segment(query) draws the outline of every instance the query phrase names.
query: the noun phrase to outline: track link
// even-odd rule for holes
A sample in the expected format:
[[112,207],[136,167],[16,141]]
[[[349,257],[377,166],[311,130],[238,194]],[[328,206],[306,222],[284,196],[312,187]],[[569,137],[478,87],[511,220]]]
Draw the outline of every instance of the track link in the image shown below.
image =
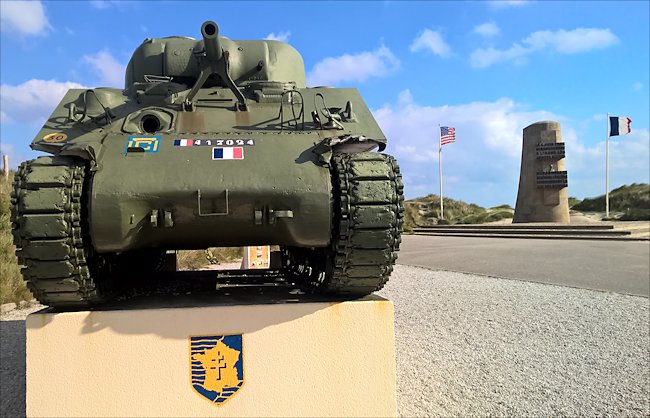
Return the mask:
[[345,295],[365,295],[381,289],[388,280],[393,269],[401,241],[404,213],[403,200],[403,185],[399,168],[394,158],[388,155],[369,152],[335,155],[332,159],[333,190],[335,203],[335,227],[328,271],[322,284],[324,292]]
[[12,196],[12,229],[18,262],[23,265],[22,273],[28,287],[36,299],[42,303],[55,307],[82,307],[103,301],[102,293],[91,276],[89,257],[90,248],[85,226],[85,191],[86,167],[83,161],[67,157],[41,157],[21,164],[15,175]]

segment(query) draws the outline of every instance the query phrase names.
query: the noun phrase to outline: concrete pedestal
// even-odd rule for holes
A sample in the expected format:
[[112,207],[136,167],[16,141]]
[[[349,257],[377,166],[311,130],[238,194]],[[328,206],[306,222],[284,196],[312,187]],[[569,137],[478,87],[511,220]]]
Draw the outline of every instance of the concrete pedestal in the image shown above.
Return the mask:
[[38,312],[27,317],[27,388],[26,392],[27,416],[396,416],[396,396],[393,303],[374,295],[357,301],[244,304],[167,308],[157,305],[126,309],[62,313]]

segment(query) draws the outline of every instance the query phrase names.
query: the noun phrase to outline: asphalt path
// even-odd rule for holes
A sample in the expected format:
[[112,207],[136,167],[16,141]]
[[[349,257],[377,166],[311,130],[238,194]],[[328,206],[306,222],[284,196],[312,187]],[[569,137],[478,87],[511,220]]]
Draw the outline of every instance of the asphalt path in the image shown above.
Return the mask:
[[498,277],[588,289],[599,290],[650,297],[650,241],[555,240],[426,236],[404,235],[397,263],[408,265],[493,276]]

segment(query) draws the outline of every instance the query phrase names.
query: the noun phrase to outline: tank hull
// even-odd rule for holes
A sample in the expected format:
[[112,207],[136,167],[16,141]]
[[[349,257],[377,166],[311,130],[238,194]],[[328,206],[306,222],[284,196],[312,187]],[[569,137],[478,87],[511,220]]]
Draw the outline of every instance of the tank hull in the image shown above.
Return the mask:
[[105,138],[92,178],[89,218],[91,239],[96,252],[115,252],[154,247],[182,249],[263,244],[272,244],[305,247],[324,247],[330,242],[332,224],[331,183],[329,169],[318,164],[318,156],[310,151],[318,137],[304,134],[273,134],[224,135],[207,133],[187,135],[157,135],[156,152],[128,151],[129,135],[111,134]]
[[[285,285],[311,292],[349,297],[363,296],[381,288],[389,278],[397,256],[404,217],[402,174],[394,158],[381,152],[386,148],[386,138],[363,98],[355,88],[306,87],[303,59],[295,49],[278,41],[233,41],[220,36],[216,22],[206,21],[201,28],[202,41],[183,37],[147,38],[133,55],[126,69],[126,89],[100,88],[69,90],[31,143],[32,149],[52,154],[21,163],[14,178],[11,221],[16,252],[28,288],[41,303],[68,309],[84,308],[149,288],[150,281],[166,282],[159,290],[168,293],[212,291],[219,285]],[[273,268],[201,274],[158,273],[169,250],[268,245],[279,245]]]

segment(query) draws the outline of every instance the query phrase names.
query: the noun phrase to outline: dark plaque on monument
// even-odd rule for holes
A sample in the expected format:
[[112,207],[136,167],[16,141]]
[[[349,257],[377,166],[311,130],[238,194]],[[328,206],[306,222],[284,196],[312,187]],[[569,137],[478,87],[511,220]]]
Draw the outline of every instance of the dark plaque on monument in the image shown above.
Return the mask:
[[538,144],[536,147],[536,159],[560,159],[565,158],[565,145],[562,141],[558,143],[548,143]]
[[568,187],[568,180],[567,171],[554,171],[550,172],[536,172],[536,182],[537,188],[561,188]]

